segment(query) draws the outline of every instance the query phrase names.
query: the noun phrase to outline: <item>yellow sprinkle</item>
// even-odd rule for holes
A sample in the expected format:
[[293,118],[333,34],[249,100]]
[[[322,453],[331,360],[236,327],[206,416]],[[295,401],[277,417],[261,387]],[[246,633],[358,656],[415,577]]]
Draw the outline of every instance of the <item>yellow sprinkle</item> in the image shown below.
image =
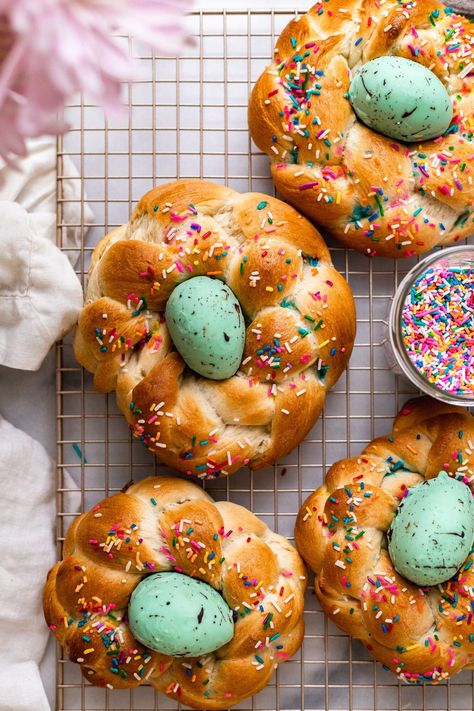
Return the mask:
[[342,192],[338,191],[336,197],[336,204],[340,204],[341,198],[341,193]]
[[94,652],[94,648],[89,648],[85,650],[84,650],[83,654],[86,655],[91,653]]
[[324,347],[325,346],[330,342],[330,339],[327,339],[327,340],[320,344],[319,347],[320,348]]
[[273,287],[269,286],[267,286],[266,289],[267,292],[272,292],[274,291]]

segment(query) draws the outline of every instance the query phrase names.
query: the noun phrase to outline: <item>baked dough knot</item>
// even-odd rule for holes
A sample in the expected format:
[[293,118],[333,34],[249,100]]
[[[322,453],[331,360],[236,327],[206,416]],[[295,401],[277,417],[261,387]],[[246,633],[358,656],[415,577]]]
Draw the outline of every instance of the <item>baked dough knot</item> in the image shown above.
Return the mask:
[[[438,245],[457,241],[472,234],[474,193],[473,174],[473,151],[474,105],[472,48],[474,43],[473,25],[466,19],[432,0],[401,2],[394,0],[326,0],[316,4],[308,13],[290,22],[277,41],[273,62],[257,80],[249,106],[250,132],[257,146],[270,156],[274,182],[281,196],[347,246],[367,254],[398,258],[423,253]],[[348,98],[351,75],[362,64],[385,55],[402,57],[422,64],[436,74],[446,88],[453,104],[454,118],[446,135],[433,140],[408,145],[378,134],[358,121]]]
[[391,435],[374,439],[360,456],[339,461],[330,468],[322,485],[306,499],[298,515],[295,532],[298,550],[316,574],[315,589],[323,609],[332,621],[347,633],[361,640],[374,657],[406,682],[419,683],[427,681],[437,683],[474,664],[473,604],[474,598],[474,556],[473,551],[454,577],[441,585],[420,588],[397,573],[387,551],[387,534],[400,501],[408,488],[435,477],[443,470],[472,487],[473,476],[472,457],[474,450],[474,419],[467,411],[446,405],[426,397],[407,402],[395,420]]
[[[225,709],[256,693],[266,686],[275,667],[290,658],[300,647],[304,635],[303,609],[306,575],[303,562],[288,540],[272,531],[247,509],[232,503],[213,501],[209,495],[193,483],[169,477],[150,477],[101,502],[73,522],[66,537],[63,560],[55,565],[49,573],[44,594],[44,609],[47,623],[71,660],[80,664],[84,676],[95,685],[123,689],[148,683],[184,704],[201,709]],[[164,656],[141,645],[133,636],[127,622],[127,606],[133,590],[148,574],[173,570],[206,582],[221,593],[234,614],[234,637],[230,642],[206,657],[195,659]]]
[[[333,265],[327,248],[318,231],[291,207],[271,197],[255,193],[243,195],[217,184],[188,180],[157,187],[142,198],[132,216],[130,223],[111,232],[98,244],[92,257],[85,306],[80,316],[74,342],[76,358],[93,374],[98,391],[116,391],[118,404],[136,435],[166,464],[183,473],[208,478],[231,474],[246,464],[254,470],[271,464],[297,446],[314,424],[322,410],[327,390],[332,387],[348,364],[355,335],[355,310],[351,290]],[[189,277],[207,275],[222,279],[238,297],[246,322],[245,350],[238,374],[220,382],[200,377],[188,369],[173,347],[163,315],[167,300],[175,287]]]

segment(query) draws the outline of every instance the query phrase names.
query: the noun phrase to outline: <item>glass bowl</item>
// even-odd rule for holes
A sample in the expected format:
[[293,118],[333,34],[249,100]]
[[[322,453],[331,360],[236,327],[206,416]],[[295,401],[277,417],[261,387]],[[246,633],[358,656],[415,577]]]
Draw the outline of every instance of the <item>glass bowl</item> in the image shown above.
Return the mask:
[[444,268],[449,271],[469,269],[473,270],[471,297],[473,302],[472,309],[472,320],[474,324],[474,246],[458,246],[442,250],[428,256],[418,263],[406,276],[400,284],[394,297],[390,311],[388,328],[389,344],[395,360],[397,370],[402,373],[419,389],[434,398],[453,405],[470,406],[474,405],[474,345],[469,346],[469,350],[472,355],[473,366],[472,371],[472,391],[449,390],[428,380],[411,360],[403,341],[402,326],[402,318],[403,310],[412,288],[418,280],[430,269]]

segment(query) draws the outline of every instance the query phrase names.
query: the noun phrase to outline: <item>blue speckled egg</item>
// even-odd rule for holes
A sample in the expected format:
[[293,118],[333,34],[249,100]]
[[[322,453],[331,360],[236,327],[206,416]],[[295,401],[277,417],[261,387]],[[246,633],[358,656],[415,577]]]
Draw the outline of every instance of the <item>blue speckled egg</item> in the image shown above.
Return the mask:
[[399,57],[382,56],[361,66],[355,73],[350,86],[349,97],[352,106],[359,119],[370,128],[388,137],[405,142],[423,141],[435,138],[445,133],[452,119],[453,111],[451,100],[444,86],[435,74],[420,63]]
[[421,586],[431,586],[444,582],[454,576],[469,555],[474,539],[474,505],[471,492],[467,485],[448,476],[443,470],[436,478],[430,479],[410,489],[407,497],[403,498],[388,534],[389,544],[389,553],[396,570],[407,579]]
[[128,609],[129,625],[135,637],[143,644],[151,649],[170,656],[196,657],[207,654],[219,648],[232,639],[234,632],[232,612],[220,594],[208,584],[185,575],[173,572],[162,572],[145,577],[137,586],[132,595]]
[[190,279],[177,286],[173,291],[166,305],[166,322],[176,349],[190,368],[201,375],[214,380],[222,380],[233,376],[239,368],[242,358],[245,342],[245,323],[240,304],[231,289],[221,281],[204,276],[198,276]]

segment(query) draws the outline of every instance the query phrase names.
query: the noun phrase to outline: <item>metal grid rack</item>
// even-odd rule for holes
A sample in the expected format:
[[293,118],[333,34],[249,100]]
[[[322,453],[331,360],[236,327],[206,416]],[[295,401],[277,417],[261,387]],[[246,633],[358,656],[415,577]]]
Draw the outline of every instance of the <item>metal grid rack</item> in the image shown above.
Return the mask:
[[[64,188],[63,155],[70,154],[81,175],[80,225],[83,243],[75,255],[77,272],[84,282],[92,249],[105,232],[127,221],[134,204],[152,185],[182,177],[200,177],[224,183],[238,190],[273,191],[267,160],[248,139],[246,108],[251,86],[271,57],[276,36],[296,12],[292,11],[213,11],[196,13],[189,19],[196,34],[194,47],[188,47],[179,59],[158,58],[124,37],[142,70],[142,79],[125,89],[129,116],[106,123],[100,110],[79,99],[65,110],[72,130],[58,143],[58,242],[66,251],[64,209],[70,199]],[[273,528],[292,539],[295,516],[305,496],[319,484],[328,466],[338,459],[358,453],[368,440],[387,431],[398,408],[413,391],[387,367],[384,351],[385,317],[396,285],[413,263],[367,258],[330,243],[334,262],[353,288],[358,314],[358,335],[350,367],[327,398],[324,414],[305,441],[283,461],[255,474],[245,471],[207,485],[213,496],[246,505]],[[321,612],[311,587],[306,600],[306,635],[303,648],[293,660],[281,666],[266,689],[238,709],[269,711],[401,710],[470,711],[474,706],[473,674],[467,671],[441,686],[408,687],[400,685],[392,674],[373,661],[360,643],[341,633]],[[66,530],[77,512],[84,510],[130,481],[163,470],[140,443],[132,442],[125,422],[115,405],[114,396],[96,394],[91,379],[75,362],[69,338],[57,348],[57,459],[58,463],[57,534],[59,556]],[[78,666],[67,661],[58,647],[56,711],[177,709],[176,703],[147,686],[131,691],[100,690],[83,682]],[[95,214],[94,223],[87,223],[87,202]]]

